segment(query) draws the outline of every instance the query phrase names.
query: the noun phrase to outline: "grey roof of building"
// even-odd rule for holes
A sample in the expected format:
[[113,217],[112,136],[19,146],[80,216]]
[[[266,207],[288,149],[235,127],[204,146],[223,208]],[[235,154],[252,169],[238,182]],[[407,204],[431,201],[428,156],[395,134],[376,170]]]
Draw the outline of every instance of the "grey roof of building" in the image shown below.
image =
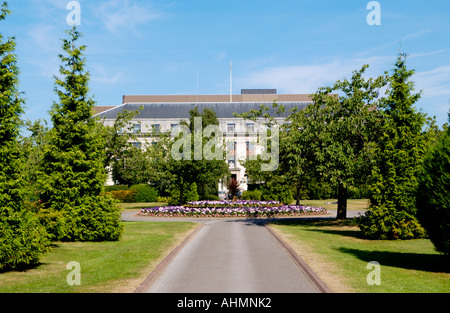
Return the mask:
[[[213,109],[216,113],[218,118],[233,118],[235,113],[240,114],[254,110],[259,110],[262,103],[256,102],[249,102],[205,103],[127,103],[97,114],[100,118],[111,119],[116,119],[118,114],[125,110],[133,111],[139,110],[142,105],[143,108],[139,115],[135,118],[152,118],[156,119],[163,118],[189,118],[189,111],[197,107],[200,113],[206,108]],[[270,109],[266,112],[272,116],[277,117],[286,117],[290,114],[290,110],[296,107],[300,110],[313,102],[278,102],[285,107],[285,112],[279,115],[276,113],[277,109],[272,107],[272,103],[263,103]]]

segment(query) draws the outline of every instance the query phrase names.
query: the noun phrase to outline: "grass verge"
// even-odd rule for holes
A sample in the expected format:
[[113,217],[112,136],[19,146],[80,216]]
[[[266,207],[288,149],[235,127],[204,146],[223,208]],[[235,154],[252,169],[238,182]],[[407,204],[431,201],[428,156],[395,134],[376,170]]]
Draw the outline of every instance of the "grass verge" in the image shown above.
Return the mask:
[[125,210],[133,210],[133,211],[151,207],[166,206],[169,204],[165,203],[160,203],[154,202],[156,203],[121,203],[119,204],[122,209]]
[[[55,243],[52,251],[44,255],[41,259],[41,264],[34,268],[21,272],[10,272],[0,273],[0,293],[96,293],[133,292],[145,278],[169,252],[196,228],[196,223],[164,223],[142,222],[124,222],[124,237],[117,242],[83,243]],[[66,269],[67,264],[72,261],[79,262],[81,269],[81,286],[68,286],[67,277],[71,271]]]
[[[447,257],[436,252],[431,242],[424,239],[417,240],[377,241],[360,238],[360,231],[354,220],[339,221],[322,219],[321,220],[280,221],[269,226],[279,235],[283,238],[312,269],[334,292],[379,293],[450,293],[450,265]],[[380,285],[368,285],[367,278],[374,269],[366,267],[370,261],[377,261],[381,266],[379,273]]]
[[[337,199],[328,199],[326,200],[304,200],[300,201],[300,205],[318,207],[322,207],[328,210],[337,210]],[[368,199],[348,199],[347,204],[347,210],[353,210],[358,211],[365,210],[369,208],[370,203]]]

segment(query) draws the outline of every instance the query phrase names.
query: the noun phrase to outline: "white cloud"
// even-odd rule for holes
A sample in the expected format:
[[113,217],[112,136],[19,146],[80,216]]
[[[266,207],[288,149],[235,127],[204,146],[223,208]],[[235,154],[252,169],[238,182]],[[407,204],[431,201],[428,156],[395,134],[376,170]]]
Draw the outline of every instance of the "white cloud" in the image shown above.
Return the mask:
[[131,31],[137,35],[140,35],[139,27],[160,16],[158,13],[154,12],[147,6],[139,4],[135,1],[125,0],[111,0],[100,4],[97,15],[107,30],[115,34],[124,30]]
[[380,75],[387,69],[386,64],[392,63],[392,57],[372,57],[372,58],[349,60],[335,60],[320,64],[300,65],[273,67],[264,68],[253,72],[245,77],[238,79],[239,83],[246,88],[277,88],[280,92],[287,93],[314,93],[320,87],[324,87],[329,86],[338,80],[346,78],[350,79],[353,71],[359,70],[365,64],[371,65],[366,72],[366,76],[373,77]]
[[446,65],[427,71],[416,73],[413,79],[416,85],[416,89],[423,90],[423,95],[427,97],[435,97],[446,96],[450,98],[450,65]]

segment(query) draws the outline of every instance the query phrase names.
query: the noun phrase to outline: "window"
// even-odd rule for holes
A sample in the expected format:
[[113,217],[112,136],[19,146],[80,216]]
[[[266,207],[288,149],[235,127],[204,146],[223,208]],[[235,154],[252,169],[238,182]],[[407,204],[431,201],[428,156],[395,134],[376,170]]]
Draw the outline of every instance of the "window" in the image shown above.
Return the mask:
[[154,124],[153,127],[153,131],[156,133],[154,134],[159,134],[160,132],[160,124]]
[[229,141],[227,144],[227,155],[228,155],[227,159],[229,166],[234,167],[235,167],[236,161],[236,142],[232,141]]
[[227,124],[227,132],[232,133],[236,132],[235,131],[235,124]]
[[246,142],[246,154],[247,160],[251,157],[255,156],[255,143],[253,142]]
[[132,143],[133,147],[137,148],[141,148],[141,146],[142,146],[140,142],[134,142]]
[[253,123],[247,123],[246,126],[246,131],[249,132],[254,132],[255,130],[255,124]]
[[177,124],[171,124],[171,130],[177,130],[177,129],[179,125]]
[[141,133],[141,124],[134,124],[133,127],[133,133],[136,134]]

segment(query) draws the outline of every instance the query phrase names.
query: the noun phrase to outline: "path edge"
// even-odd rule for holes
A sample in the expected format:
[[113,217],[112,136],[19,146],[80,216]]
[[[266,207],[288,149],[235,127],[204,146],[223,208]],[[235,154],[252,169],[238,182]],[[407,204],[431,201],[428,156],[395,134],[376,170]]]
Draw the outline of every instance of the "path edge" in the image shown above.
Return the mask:
[[270,226],[266,225],[266,228],[277,240],[289,254],[293,260],[301,269],[307,276],[308,278],[318,290],[321,293],[334,293],[317,275],[291,247],[280,237],[276,234],[274,230],[272,230]]
[[157,278],[161,275],[166,268],[184,246],[205,226],[199,223],[195,230],[188,236],[174,249],[165,257],[137,288],[133,293],[146,293],[146,292]]

